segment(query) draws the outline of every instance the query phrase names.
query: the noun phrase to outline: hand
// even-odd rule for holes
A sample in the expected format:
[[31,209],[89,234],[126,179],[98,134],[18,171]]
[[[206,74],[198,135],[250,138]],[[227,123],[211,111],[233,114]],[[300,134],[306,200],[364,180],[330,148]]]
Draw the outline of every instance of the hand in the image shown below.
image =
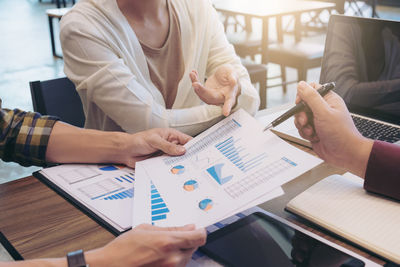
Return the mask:
[[295,116],[295,124],[301,136],[307,140],[311,141],[313,149],[320,157],[328,162],[351,171],[361,177],[364,177],[367,164],[372,147],[373,141],[363,137],[358,131],[355,126],[344,102],[337,94],[331,91],[323,99],[315,89],[321,86],[314,83],[310,85],[304,82],[299,82],[296,103],[302,100],[307,103],[312,112],[307,114],[303,111]]
[[205,244],[206,238],[206,233],[204,228],[195,230],[194,225],[189,225],[182,227],[176,227],[164,228],[143,224],[120,236],[102,248],[85,253],[86,260],[90,266],[102,267],[103,266],[111,267],[130,266],[186,266],[194,251],[200,246]]
[[186,144],[192,137],[189,136],[174,129],[166,128],[157,128],[130,135],[127,136],[126,145],[125,152],[121,154],[125,157],[122,161],[126,165],[131,167],[135,167],[136,162],[150,157],[154,153],[158,151],[164,152],[170,155],[176,156],[184,154],[186,151],[182,145]]
[[198,73],[194,70],[190,73],[190,77],[192,81],[192,85],[196,93],[200,98],[204,102],[211,105],[223,105],[223,112],[224,116],[228,116],[230,114],[232,107],[236,104],[237,98],[240,94],[240,86],[235,72],[232,66],[228,65],[223,65],[218,67],[215,73],[208,78],[204,86],[199,82]]

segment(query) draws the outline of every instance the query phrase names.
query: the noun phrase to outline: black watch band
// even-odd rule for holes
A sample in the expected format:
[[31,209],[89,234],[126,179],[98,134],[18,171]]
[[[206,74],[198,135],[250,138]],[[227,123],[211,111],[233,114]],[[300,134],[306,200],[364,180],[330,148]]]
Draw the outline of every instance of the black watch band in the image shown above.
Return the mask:
[[90,265],[87,265],[85,259],[83,249],[72,252],[67,253],[67,257],[68,267],[87,267]]

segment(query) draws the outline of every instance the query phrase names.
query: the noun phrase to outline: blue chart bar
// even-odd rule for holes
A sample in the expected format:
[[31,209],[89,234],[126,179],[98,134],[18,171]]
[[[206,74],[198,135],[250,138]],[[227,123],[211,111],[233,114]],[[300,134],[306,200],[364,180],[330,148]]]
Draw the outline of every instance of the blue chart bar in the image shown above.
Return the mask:
[[224,138],[233,132],[241,127],[240,123],[234,119],[227,121],[214,131],[199,140],[191,145],[191,146],[186,148],[186,152],[184,155],[175,157],[168,157],[163,160],[166,165],[171,165],[181,161],[192,157],[207,148],[207,147],[220,139]]
[[122,183],[123,182],[133,183],[135,180],[134,176],[132,174],[130,175],[124,175],[119,177],[115,177],[116,180]]
[[246,153],[245,149],[237,145],[240,140],[241,139],[235,140],[233,136],[229,138],[220,143],[215,146],[224,156],[243,172],[246,172],[260,165],[267,156],[267,153],[264,152],[256,156],[252,156],[248,153]]
[[167,218],[167,213],[169,213],[170,212],[165,203],[163,199],[154,185],[152,183],[151,188],[151,208],[152,222],[163,220]]
[[126,190],[119,193],[114,194],[103,199],[106,200],[113,200],[129,198],[133,198],[134,194],[134,189],[132,188],[127,190]]

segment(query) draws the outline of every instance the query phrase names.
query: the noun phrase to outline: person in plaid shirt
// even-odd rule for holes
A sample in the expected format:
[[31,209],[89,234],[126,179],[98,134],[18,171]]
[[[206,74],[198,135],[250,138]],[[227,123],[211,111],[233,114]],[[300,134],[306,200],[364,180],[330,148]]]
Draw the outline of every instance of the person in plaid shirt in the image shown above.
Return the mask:
[[[59,121],[57,117],[43,116],[37,113],[19,110],[2,109],[0,99],[0,158],[5,161],[13,161],[25,166],[35,165],[42,166],[48,162],[57,163],[120,163],[134,168],[136,162],[143,159],[160,150],[171,155],[180,155],[186,153],[183,146],[191,137],[172,129],[154,129],[134,134],[130,134],[119,132],[105,132],[78,128]],[[84,256],[87,264],[92,267],[135,266],[185,266],[190,259],[192,254],[197,248],[205,243],[206,237],[205,228],[195,229],[195,225],[189,225],[182,227],[162,228],[143,224],[118,237],[104,247],[85,252]],[[19,267],[32,266],[67,266],[67,258],[58,258],[54,259],[43,259],[14,262],[0,262],[0,267],[11,266]]]

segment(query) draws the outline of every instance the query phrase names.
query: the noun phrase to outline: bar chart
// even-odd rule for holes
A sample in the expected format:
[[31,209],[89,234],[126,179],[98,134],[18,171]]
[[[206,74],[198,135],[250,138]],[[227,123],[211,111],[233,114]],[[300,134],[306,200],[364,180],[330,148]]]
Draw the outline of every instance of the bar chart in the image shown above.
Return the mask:
[[243,172],[247,172],[260,165],[269,155],[265,152],[254,155],[254,153],[247,152],[245,148],[240,145],[242,139],[236,139],[232,136],[222,142],[221,142],[214,146],[230,161],[238,168]]
[[114,177],[114,179],[121,183],[125,182],[133,184],[135,180],[134,175],[134,174],[130,173],[132,174],[130,174]]
[[151,184],[151,213],[152,223],[154,224],[155,222],[167,219],[167,214],[170,212],[166,204],[158,191],[154,185],[155,184]]
[[131,188],[127,190],[125,190],[123,191],[112,195],[104,198],[104,200],[115,200],[129,198],[133,198],[134,194],[134,190],[135,189]]
[[199,140],[187,148],[186,147],[186,152],[184,155],[176,157],[169,157],[164,159],[164,163],[168,165],[174,164],[180,161],[191,158],[198,153],[202,151],[211,145],[215,142],[231,133],[242,126],[234,119],[232,119],[227,121],[222,125],[214,131]]

